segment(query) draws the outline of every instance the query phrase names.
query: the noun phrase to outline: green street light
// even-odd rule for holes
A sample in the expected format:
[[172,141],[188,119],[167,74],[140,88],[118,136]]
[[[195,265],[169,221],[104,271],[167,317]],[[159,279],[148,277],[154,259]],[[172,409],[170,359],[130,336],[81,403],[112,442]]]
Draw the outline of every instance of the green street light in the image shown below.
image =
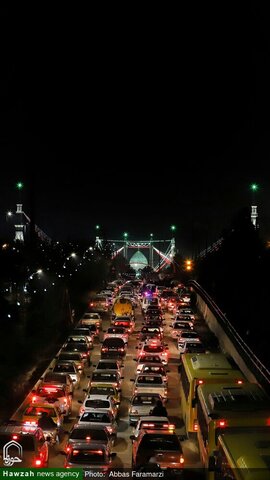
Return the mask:
[[153,233],[150,233],[151,240],[153,237]]
[[96,227],[96,230],[98,230],[100,229],[100,225],[96,225],[95,229]]
[[126,240],[128,236],[128,235],[127,231],[126,233],[125,231],[123,235]]
[[258,184],[254,183],[253,182],[250,186],[250,188],[253,192],[257,191],[259,187]]
[[23,182],[20,181],[16,183],[16,187],[18,190],[22,190],[24,185]]
[[170,226],[171,231],[176,231],[176,226],[175,225],[171,225],[171,228]]

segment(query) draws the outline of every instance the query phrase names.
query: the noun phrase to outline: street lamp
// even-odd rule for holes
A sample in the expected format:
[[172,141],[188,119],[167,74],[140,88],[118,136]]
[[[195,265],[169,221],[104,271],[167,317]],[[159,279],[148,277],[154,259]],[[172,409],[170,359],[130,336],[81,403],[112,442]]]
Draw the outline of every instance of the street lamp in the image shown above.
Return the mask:
[[23,182],[19,181],[16,183],[16,187],[18,190],[22,190],[24,186]]
[[174,232],[176,231],[176,226],[175,225],[171,225],[170,228],[171,231]]
[[255,229],[258,227],[258,223],[257,219],[258,219],[257,205],[255,205],[255,192],[257,192],[259,188],[258,184],[257,183],[253,183],[250,185],[250,189],[252,193],[252,197],[251,214],[251,221]]
[[128,233],[126,232],[125,231],[123,235],[125,240],[128,238]]

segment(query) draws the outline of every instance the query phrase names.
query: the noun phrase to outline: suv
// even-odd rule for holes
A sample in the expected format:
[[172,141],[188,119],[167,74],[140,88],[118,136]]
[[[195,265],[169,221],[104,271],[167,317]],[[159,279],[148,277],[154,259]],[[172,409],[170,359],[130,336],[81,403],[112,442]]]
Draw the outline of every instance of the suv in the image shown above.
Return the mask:
[[0,426],[0,451],[4,453],[3,457],[0,454],[0,467],[9,466],[4,456],[12,458],[13,457],[19,457],[20,461],[19,465],[14,465],[25,468],[43,468],[48,466],[49,453],[48,442],[46,442],[42,429],[36,426],[26,426],[19,422],[12,422],[12,421]]
[[154,463],[159,465],[163,470],[167,470],[173,473],[179,474],[183,470],[184,459],[181,445],[178,436],[171,430],[158,430],[144,429],[139,432],[138,437],[131,436],[132,444],[132,468],[137,468],[148,463]]

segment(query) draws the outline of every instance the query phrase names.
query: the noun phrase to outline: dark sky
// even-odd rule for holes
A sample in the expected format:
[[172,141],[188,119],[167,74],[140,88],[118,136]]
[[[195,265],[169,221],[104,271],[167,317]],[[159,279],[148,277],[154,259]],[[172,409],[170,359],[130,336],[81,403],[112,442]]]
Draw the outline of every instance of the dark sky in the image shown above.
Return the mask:
[[177,224],[178,248],[192,250],[200,248],[217,239],[239,209],[251,203],[250,182],[258,182],[261,186],[257,195],[262,233],[267,236],[270,231],[270,170],[269,166],[270,82],[269,58],[270,38],[265,11],[250,3],[236,6],[234,5],[190,7],[190,11],[179,11],[167,6],[161,9],[114,11],[91,12],[76,6],[71,10],[57,8],[52,11],[26,8],[3,10],[1,14],[3,55],[1,61],[2,79],[0,112],[1,128],[0,226],[4,236],[7,230],[5,211],[15,208],[20,196],[15,187],[16,180],[23,179],[25,186],[21,196],[26,212],[34,214],[38,225],[56,239],[93,237],[95,223],[99,222],[108,238],[119,237],[126,229],[132,239],[148,237],[150,232],[161,238],[167,237],[171,223]]

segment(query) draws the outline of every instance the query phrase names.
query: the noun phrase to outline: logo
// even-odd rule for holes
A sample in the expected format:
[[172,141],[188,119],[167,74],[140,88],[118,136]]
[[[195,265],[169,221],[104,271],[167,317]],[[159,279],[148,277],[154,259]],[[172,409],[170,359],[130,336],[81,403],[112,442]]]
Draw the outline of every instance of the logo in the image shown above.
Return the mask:
[[[13,440],[4,445],[3,448],[3,462],[5,466],[13,466],[15,462],[16,463],[22,462],[23,450],[21,445],[17,442]],[[15,456],[11,456],[9,452],[11,449],[14,454],[15,452]]]

